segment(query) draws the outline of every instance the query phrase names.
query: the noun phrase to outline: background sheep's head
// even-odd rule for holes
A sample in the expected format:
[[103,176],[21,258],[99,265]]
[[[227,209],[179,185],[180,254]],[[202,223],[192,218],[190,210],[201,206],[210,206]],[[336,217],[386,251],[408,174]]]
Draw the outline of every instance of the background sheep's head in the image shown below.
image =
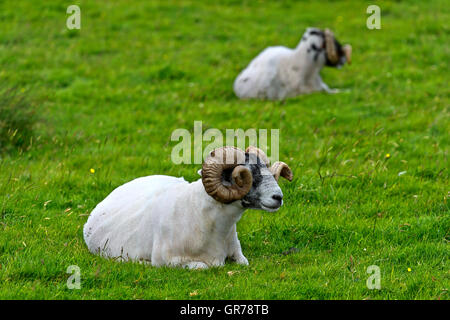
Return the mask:
[[207,193],[219,202],[226,203],[238,202],[243,208],[260,209],[272,212],[278,210],[282,205],[283,194],[277,182],[280,176],[281,176],[291,181],[293,177],[291,169],[284,162],[275,162],[271,167],[269,160],[262,150],[255,147],[251,147],[247,148],[246,152],[234,147],[224,147],[213,150],[203,164],[202,169],[202,181]]
[[316,28],[308,28],[302,37],[302,44],[307,46],[307,51],[312,54],[314,60],[318,60],[323,55],[325,65],[339,68],[345,64],[346,62],[350,64],[351,62],[352,48],[350,44],[343,45],[336,39],[332,31],[328,29],[323,30]]

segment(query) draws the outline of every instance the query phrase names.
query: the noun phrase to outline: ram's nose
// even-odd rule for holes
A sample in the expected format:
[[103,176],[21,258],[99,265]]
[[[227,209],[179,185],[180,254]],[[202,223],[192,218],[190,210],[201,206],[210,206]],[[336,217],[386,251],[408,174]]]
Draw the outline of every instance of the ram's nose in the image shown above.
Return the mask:
[[283,197],[283,195],[281,194],[274,194],[272,197],[272,199],[278,202],[279,204],[280,205],[281,205]]

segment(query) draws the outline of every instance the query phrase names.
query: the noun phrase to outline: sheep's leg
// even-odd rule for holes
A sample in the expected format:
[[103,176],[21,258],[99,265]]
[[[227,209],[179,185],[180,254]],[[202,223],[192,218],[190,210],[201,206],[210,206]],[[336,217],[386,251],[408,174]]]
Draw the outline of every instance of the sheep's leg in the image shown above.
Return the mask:
[[329,88],[327,84],[323,82],[323,81],[320,75],[317,75],[314,80],[314,86],[315,90],[312,91],[324,91],[329,94],[334,94],[338,93],[343,92],[342,90],[334,88]]
[[208,268],[208,266],[205,262],[195,261],[186,262],[184,263],[180,261],[185,260],[180,257],[174,257],[168,263],[159,265],[153,265],[155,266],[159,266],[166,265],[172,267],[179,267],[191,269],[204,269]]
[[234,259],[235,262],[239,264],[245,265],[249,265],[248,259],[242,254],[242,251],[240,254],[234,255],[232,259]]
[[233,260],[237,263],[239,264],[248,265],[249,263],[246,257],[243,255],[239,239],[238,238],[236,230],[236,225],[234,225],[232,230],[229,235],[227,239],[228,249],[228,257]]
[[191,269],[205,269],[209,267],[206,263],[198,261],[191,261],[187,262],[185,258],[177,256],[175,257],[171,257],[169,262],[167,264],[168,266],[177,267],[181,267]]
[[331,94],[335,94],[340,92],[340,90],[335,88],[333,89],[329,88],[325,83],[321,81],[321,85],[320,83],[322,90],[323,90],[328,93]]
[[348,89],[344,89],[330,88],[323,82],[321,82],[321,86],[322,90],[330,94],[342,93],[346,93],[351,91]]
[[183,267],[191,269],[204,269],[208,268],[208,265],[202,262],[194,261],[187,263],[183,265]]

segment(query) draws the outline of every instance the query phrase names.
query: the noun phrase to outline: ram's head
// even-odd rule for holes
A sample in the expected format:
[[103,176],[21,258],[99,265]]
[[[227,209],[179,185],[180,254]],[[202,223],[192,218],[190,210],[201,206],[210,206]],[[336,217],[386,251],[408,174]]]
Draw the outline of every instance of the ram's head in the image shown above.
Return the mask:
[[306,45],[308,52],[312,52],[315,61],[318,59],[319,55],[324,54],[324,63],[328,66],[340,68],[342,66],[346,63],[350,64],[352,57],[352,48],[350,44],[342,45],[336,38],[330,29],[307,28],[302,37],[302,42]]
[[216,200],[223,203],[228,203],[237,202],[245,208],[260,209],[272,212],[278,210],[282,205],[283,194],[278,184],[278,179],[281,176],[291,181],[293,177],[292,171],[287,164],[278,161],[271,165],[269,160],[263,151],[255,147],[248,147],[245,153],[243,150],[233,147],[224,147],[213,150],[205,160],[202,167],[202,181],[207,193]]

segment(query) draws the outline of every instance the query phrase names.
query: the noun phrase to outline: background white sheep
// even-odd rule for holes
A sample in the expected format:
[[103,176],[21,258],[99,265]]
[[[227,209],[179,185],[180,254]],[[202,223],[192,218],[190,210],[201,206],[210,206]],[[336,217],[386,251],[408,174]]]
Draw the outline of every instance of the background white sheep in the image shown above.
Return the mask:
[[252,98],[280,100],[301,94],[324,90],[329,93],[334,93],[339,90],[329,88],[322,80],[320,76],[320,70],[326,65],[340,67],[346,62],[351,62],[351,45],[341,46],[330,30],[323,31],[315,28],[308,28],[302,37],[301,41],[294,50],[283,46],[268,47],[255,58],[250,63],[238,76],[234,83],[235,94],[242,99]]

